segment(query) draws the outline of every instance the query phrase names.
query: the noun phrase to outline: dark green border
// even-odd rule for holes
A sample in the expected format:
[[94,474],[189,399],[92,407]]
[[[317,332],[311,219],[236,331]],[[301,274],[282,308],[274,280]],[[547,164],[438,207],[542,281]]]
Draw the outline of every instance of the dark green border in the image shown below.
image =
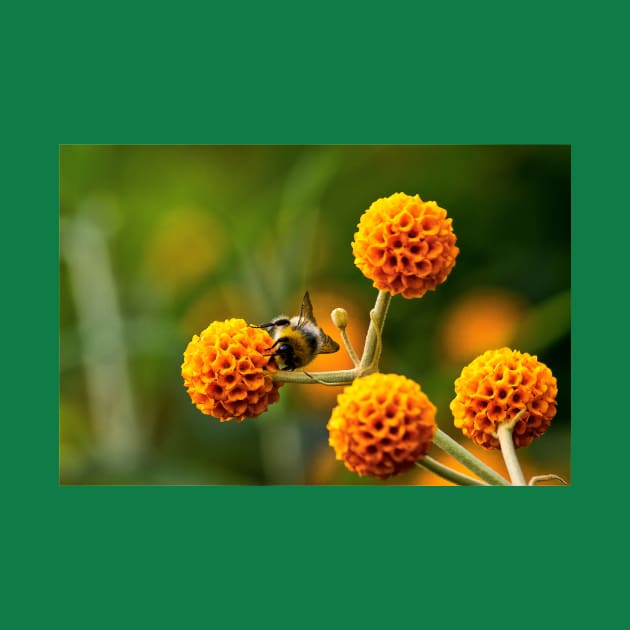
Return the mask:
[[[76,21],[76,12],[8,16],[7,28],[20,36],[6,43],[20,61],[10,67],[4,246],[6,332],[4,350],[7,396],[4,417],[5,572],[12,582],[5,615],[19,615],[19,627],[107,625],[229,623],[231,627],[259,626],[265,618],[282,627],[440,623],[440,627],[481,620],[486,627],[506,627],[498,621],[508,614],[513,628],[569,620],[590,607],[607,572],[584,578],[582,558],[601,558],[623,519],[607,519],[605,494],[616,481],[592,469],[596,419],[607,420],[597,399],[617,396],[602,377],[611,367],[592,364],[606,335],[590,335],[611,286],[606,270],[615,264],[615,227],[606,218],[613,186],[600,131],[594,132],[591,123],[611,125],[583,76],[582,47],[565,11],[531,7],[509,22],[495,23],[503,14],[473,4],[461,11],[368,12],[366,8],[325,13],[312,7],[302,16],[260,5],[233,12],[199,6],[160,13],[153,5],[140,13],[103,6],[98,18]],[[568,488],[523,489],[355,488],[61,488],[58,484],[57,421],[58,388],[57,215],[58,143],[561,143],[573,146],[573,485]],[[603,232],[598,247],[599,272],[593,276],[593,220]],[[537,610],[545,602],[553,605],[550,614]],[[608,325],[610,331],[619,316],[612,312]]]

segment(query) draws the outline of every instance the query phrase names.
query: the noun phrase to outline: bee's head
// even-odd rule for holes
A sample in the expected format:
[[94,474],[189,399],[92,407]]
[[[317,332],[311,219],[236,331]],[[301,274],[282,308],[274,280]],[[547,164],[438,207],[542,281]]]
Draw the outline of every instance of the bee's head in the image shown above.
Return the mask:
[[287,343],[282,343],[277,346],[276,347],[276,354],[282,357],[284,357],[288,355],[293,353],[293,349],[292,346]]

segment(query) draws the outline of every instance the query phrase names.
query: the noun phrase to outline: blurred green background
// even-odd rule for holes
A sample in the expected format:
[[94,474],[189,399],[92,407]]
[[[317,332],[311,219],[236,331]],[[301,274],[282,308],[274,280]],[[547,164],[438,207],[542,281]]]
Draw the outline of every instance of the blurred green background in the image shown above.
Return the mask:
[[[418,300],[392,299],[386,324],[381,370],[403,374],[418,381],[438,408],[439,427],[469,446],[453,427],[449,408],[454,380],[466,364],[485,349],[507,345],[536,355],[551,368],[560,386],[558,412],[548,433],[520,452],[526,476],[553,471],[570,481],[570,268],[571,171],[569,146],[282,145],[159,146],[63,145],[60,152],[60,482],[70,484],[440,484],[438,477],[415,470],[387,481],[356,477],[335,460],[325,426],[338,389],[306,385],[284,385],[280,402],[255,419],[222,423],[197,411],[188,398],[180,373],[182,353],[191,337],[213,321],[237,316],[257,324],[281,313],[296,314],[304,291],[309,289],[318,321],[333,338],[340,340],[328,316],[333,307],[342,306],[350,312],[350,334],[359,349],[376,291],[354,266],[350,245],[360,215],[376,199],[399,191],[437,201],[451,216],[461,252],[447,282]],[[309,370],[343,368],[352,365],[343,353],[319,357]],[[505,475],[499,456],[470,448]]]

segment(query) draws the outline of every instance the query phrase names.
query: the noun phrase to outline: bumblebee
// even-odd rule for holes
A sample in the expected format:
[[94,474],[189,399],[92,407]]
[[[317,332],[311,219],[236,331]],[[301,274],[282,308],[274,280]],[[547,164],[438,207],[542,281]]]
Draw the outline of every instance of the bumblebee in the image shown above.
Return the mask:
[[327,335],[323,331],[318,325],[313,313],[313,309],[308,291],[304,295],[299,315],[291,317],[280,315],[270,322],[262,324],[256,327],[266,329],[275,342],[271,348],[273,352],[266,356],[276,356],[280,361],[282,370],[293,370],[307,365],[319,354],[333,353],[339,351],[339,345]]

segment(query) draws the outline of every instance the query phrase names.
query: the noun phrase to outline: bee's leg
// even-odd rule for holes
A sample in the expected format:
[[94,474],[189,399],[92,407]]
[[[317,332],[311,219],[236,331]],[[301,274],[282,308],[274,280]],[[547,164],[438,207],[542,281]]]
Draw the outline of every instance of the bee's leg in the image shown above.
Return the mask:
[[[282,353],[275,351],[273,352],[267,353],[263,353],[263,356],[270,357],[281,357],[282,359]],[[277,344],[272,344],[274,345],[269,348],[270,350]]]
[[293,371],[294,368],[287,365],[284,359],[281,354],[276,352],[271,352],[273,353],[269,353],[263,354],[263,356],[268,357],[280,357],[283,363],[284,361],[284,366],[282,367],[277,367],[282,371]]
[[264,353],[263,356],[272,357],[279,357],[284,367],[280,368],[283,371],[293,371],[296,367],[291,357],[286,355],[288,354],[281,348],[275,350],[273,349],[282,344],[287,338],[280,338],[273,343],[268,350],[272,350],[272,352]]
[[[276,351],[274,351],[267,353],[263,353],[263,356],[271,357],[280,356],[280,353]],[[278,344],[278,341],[275,341],[269,348],[269,350],[273,350]]]
[[[294,371],[295,368],[294,368],[286,364],[282,367],[277,368],[281,371]],[[280,356],[278,355],[262,355],[265,356]]]

